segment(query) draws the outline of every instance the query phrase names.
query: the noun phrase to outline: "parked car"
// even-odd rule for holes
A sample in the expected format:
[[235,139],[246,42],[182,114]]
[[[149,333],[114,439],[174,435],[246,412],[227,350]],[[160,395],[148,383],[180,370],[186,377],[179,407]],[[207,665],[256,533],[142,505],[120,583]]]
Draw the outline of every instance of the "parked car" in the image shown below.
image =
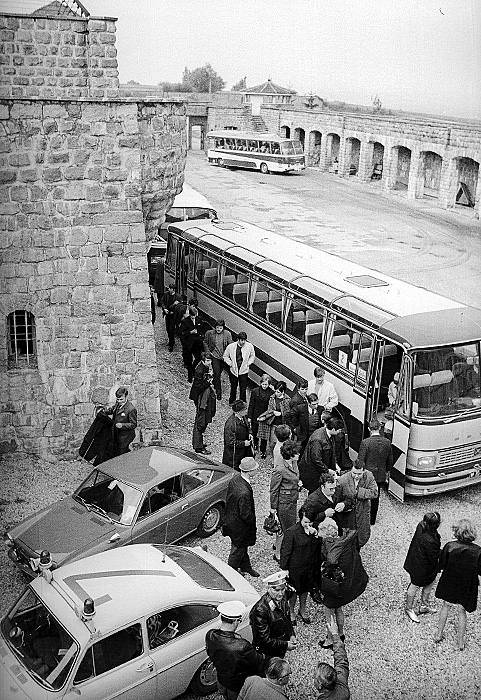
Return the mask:
[[4,700],[46,700],[66,697],[87,700],[104,700],[118,698],[125,700],[170,700],[188,689],[196,695],[205,695],[216,691],[216,673],[205,652],[205,635],[207,630],[220,624],[217,605],[228,600],[241,600],[247,607],[239,632],[250,639],[249,611],[260,595],[238,572],[201,548],[141,544],[95,555],[44,573],[33,580],[1,622],[0,697]]
[[107,461],[95,468],[73,494],[47,507],[26,519],[7,532],[8,555],[20,570],[30,577],[35,576],[39,569],[41,552],[45,560],[49,553],[55,567],[98,552],[133,543],[172,543],[195,531],[203,538],[212,535],[221,524],[228,484],[234,473],[231,468],[190,451],[165,447],[149,447],[136,450]]

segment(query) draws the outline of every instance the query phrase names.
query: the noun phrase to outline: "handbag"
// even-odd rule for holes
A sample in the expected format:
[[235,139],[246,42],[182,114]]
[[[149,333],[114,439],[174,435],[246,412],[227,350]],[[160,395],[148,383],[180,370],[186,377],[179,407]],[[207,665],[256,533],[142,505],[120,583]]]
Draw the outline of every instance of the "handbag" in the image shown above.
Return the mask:
[[281,533],[282,529],[280,524],[275,514],[271,513],[264,519],[263,529],[270,535],[276,535]]
[[311,597],[314,603],[318,604],[322,604],[323,602],[323,595],[321,591],[321,589],[317,583],[315,583],[312,588],[310,592]]
[[344,573],[340,567],[336,564],[329,564],[327,561],[322,562],[320,571],[321,575],[321,579],[320,590],[323,595],[329,595],[335,597],[340,597],[342,590],[342,586],[344,578]]

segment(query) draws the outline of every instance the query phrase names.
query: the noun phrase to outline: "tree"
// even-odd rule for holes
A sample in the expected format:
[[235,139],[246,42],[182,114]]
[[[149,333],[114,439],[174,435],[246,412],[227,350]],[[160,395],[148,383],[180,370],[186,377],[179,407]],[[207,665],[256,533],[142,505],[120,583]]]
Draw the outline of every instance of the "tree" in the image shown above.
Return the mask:
[[241,91],[246,89],[246,77],[244,77],[239,80],[231,89],[231,91]]
[[203,66],[190,71],[186,67],[183,74],[182,83],[192,91],[195,92],[217,92],[223,89],[226,83],[215,71],[209,63],[207,63]]
[[126,84],[131,85],[140,85],[140,83],[134,80],[130,80],[126,82],[128,83]]

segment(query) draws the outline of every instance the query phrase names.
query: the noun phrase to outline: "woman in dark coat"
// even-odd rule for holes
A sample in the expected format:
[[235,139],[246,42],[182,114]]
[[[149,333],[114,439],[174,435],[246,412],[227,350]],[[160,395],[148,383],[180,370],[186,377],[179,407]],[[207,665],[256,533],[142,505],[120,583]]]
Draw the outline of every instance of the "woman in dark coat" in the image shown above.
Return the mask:
[[456,604],[458,608],[457,637],[458,650],[463,650],[465,646],[466,612],[472,612],[476,611],[479,582],[479,577],[481,573],[481,547],[474,543],[477,533],[475,526],[467,519],[461,519],[453,528],[453,533],[456,540],[447,543],[442,550],[439,562],[439,569],[442,573],[437,586],[435,595],[443,601],[443,605],[440,611],[437,632],[434,640],[437,644],[444,639],[443,631],[452,605]]
[[414,623],[420,621],[414,610],[414,599],[420,588],[422,588],[419,614],[434,613],[437,609],[430,607],[429,599],[438,569],[438,563],[441,546],[438,530],[441,520],[438,512],[431,512],[425,514],[421,522],[417,526],[404,563],[404,568],[410,576],[411,580],[407,590],[405,612]]
[[[323,560],[332,567],[336,566],[340,568],[344,574],[341,586],[340,596],[334,596],[327,593],[323,594],[323,603],[326,620],[335,619],[341,639],[344,639],[344,614],[342,606],[352,602],[363,593],[367,585],[369,578],[363,566],[359,552],[357,530],[345,530],[341,536],[338,533],[338,526],[332,518],[327,518],[319,524],[318,535],[322,538],[321,555]],[[332,636],[328,628],[325,639],[318,643],[324,648],[331,648],[333,644]],[[320,567],[316,572],[316,582],[322,590]]]
[[267,438],[258,438],[258,432],[259,428],[258,417],[267,410],[270,398],[274,392],[270,385],[271,377],[267,374],[262,374],[260,385],[252,390],[249,403],[248,412],[248,418],[251,423],[252,436],[255,449],[260,448],[260,457],[265,459],[267,448]]
[[299,618],[308,625],[312,620],[306,615],[306,605],[308,593],[312,588],[314,580],[314,564],[318,541],[316,537],[317,532],[313,524],[313,513],[302,506],[299,511],[299,521],[286,532],[281,546],[280,557],[280,568],[289,572],[289,581],[296,591],[289,600],[291,619],[296,625],[295,608],[297,597],[299,597]]

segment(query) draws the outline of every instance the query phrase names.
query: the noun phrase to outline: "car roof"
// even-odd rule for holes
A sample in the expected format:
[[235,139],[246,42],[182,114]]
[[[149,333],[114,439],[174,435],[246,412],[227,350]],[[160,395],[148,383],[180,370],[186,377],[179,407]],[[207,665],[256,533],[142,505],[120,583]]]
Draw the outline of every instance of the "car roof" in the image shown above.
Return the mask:
[[165,447],[144,447],[116,457],[98,465],[98,469],[119,480],[146,490],[157,484],[160,478],[167,479],[187,470],[197,468],[209,468],[226,473],[232,470],[227,466],[201,456],[191,451]]
[[[115,629],[148,614],[192,600],[214,601],[219,592],[201,587],[178,565],[162,552],[162,545],[138,544],[96,554],[56,569],[53,573],[52,588],[56,588],[72,609],[83,610],[83,603],[86,598],[92,598],[95,603],[94,625],[102,633]],[[202,551],[188,549],[202,558]],[[141,592],[141,595],[133,595],[134,591]],[[48,595],[44,595],[44,599],[48,602]]]

